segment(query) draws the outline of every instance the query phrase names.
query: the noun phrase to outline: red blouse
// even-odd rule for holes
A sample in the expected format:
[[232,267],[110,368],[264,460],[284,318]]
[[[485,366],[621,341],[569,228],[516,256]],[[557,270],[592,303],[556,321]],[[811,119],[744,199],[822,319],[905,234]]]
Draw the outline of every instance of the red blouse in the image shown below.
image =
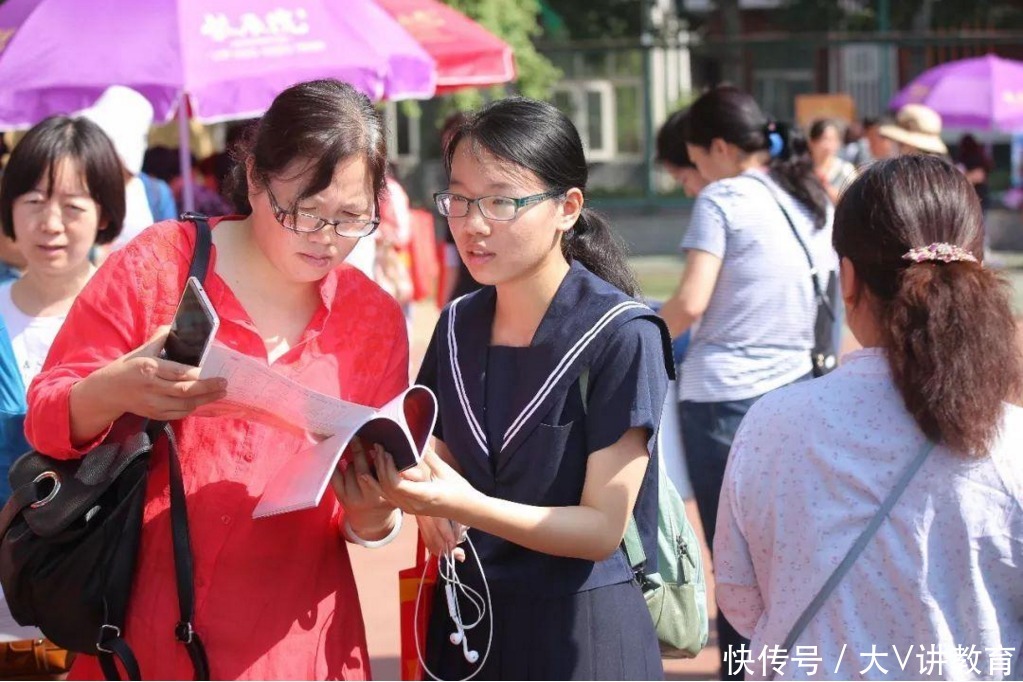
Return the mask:
[[[213,679],[370,679],[363,620],[346,544],[339,532],[340,504],[328,493],[318,508],[254,521],[251,513],[267,482],[286,468],[288,456],[307,446],[300,436],[258,423],[220,417],[191,417],[175,424],[186,491],[195,564],[196,626],[207,648]],[[76,450],[70,438],[69,395],[74,383],[149,339],[158,326],[170,323],[186,277],[194,243],[193,225],[170,221],[153,226],[109,258],[78,297],[52,347],[45,366],[28,391],[27,438],[39,450],[57,457],[79,457],[96,443]],[[273,363],[274,370],[317,391],[372,406],[381,406],[408,385],[408,343],[404,320],[397,303],[355,269],[346,265],[331,272],[320,284],[322,303],[297,345]],[[192,679],[193,671],[185,650],[172,635],[178,614],[170,530],[167,458],[157,456],[149,476],[140,553],[125,633],[147,679]],[[221,319],[217,341],[266,362],[265,344],[238,300],[215,270],[215,248],[205,288]],[[103,679],[95,657],[78,657],[71,679]]]

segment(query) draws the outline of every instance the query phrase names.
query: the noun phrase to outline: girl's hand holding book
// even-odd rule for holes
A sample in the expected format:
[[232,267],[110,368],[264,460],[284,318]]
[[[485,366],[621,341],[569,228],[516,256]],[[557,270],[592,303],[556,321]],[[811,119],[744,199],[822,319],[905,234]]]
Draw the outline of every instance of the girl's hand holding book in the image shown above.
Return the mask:
[[426,450],[420,463],[415,467],[399,473],[391,456],[381,449],[377,453],[374,460],[377,475],[376,480],[367,476],[368,483],[376,488],[380,495],[405,512],[421,516],[431,516],[453,518],[472,505],[472,501],[481,495],[468,481],[431,449]]
[[445,518],[426,516],[417,516],[416,521],[424,542],[431,555],[438,556],[445,555],[451,552],[457,561],[464,561],[465,551],[456,546],[464,540],[465,529],[463,525]]

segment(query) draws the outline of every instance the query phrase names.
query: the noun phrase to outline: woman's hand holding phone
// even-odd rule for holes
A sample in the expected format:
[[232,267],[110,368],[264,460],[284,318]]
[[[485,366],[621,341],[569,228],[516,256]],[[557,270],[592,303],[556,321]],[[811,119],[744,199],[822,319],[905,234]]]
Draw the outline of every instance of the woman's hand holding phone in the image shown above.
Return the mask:
[[221,378],[199,379],[199,369],[160,358],[170,327],[162,327],[142,346],[118,358],[81,381],[72,388],[71,396],[72,436],[76,443],[88,442],[103,431],[115,420],[125,413],[132,413],[155,420],[168,421],[184,418],[201,406],[226,396],[226,381]]

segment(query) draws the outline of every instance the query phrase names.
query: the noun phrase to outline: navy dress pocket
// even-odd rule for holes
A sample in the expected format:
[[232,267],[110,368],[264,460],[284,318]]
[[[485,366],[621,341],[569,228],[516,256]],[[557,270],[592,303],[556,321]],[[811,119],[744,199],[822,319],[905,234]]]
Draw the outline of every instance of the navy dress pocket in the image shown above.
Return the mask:
[[576,459],[581,451],[572,441],[581,437],[576,421],[560,425],[538,424],[518,446],[499,455],[496,464],[496,476],[499,495],[526,504],[545,506],[571,505],[578,504],[585,476],[585,465],[580,467]]

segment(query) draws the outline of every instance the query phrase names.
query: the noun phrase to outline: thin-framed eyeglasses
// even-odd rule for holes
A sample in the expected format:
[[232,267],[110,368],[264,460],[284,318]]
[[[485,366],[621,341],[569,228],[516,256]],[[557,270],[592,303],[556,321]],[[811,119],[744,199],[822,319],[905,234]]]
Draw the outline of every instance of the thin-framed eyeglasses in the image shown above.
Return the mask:
[[376,230],[380,222],[379,215],[368,219],[358,218],[331,220],[301,211],[283,209],[267,185],[267,192],[271,208],[278,223],[284,228],[297,233],[308,234],[318,232],[328,225],[332,227],[335,234],[345,238],[356,239],[368,236]]
[[459,218],[467,216],[472,205],[476,204],[483,216],[488,219],[498,221],[513,221],[524,207],[564,195],[562,191],[553,190],[541,193],[518,198],[496,195],[484,196],[473,199],[457,194],[449,192],[441,192],[434,194],[434,198],[438,212],[444,217]]

